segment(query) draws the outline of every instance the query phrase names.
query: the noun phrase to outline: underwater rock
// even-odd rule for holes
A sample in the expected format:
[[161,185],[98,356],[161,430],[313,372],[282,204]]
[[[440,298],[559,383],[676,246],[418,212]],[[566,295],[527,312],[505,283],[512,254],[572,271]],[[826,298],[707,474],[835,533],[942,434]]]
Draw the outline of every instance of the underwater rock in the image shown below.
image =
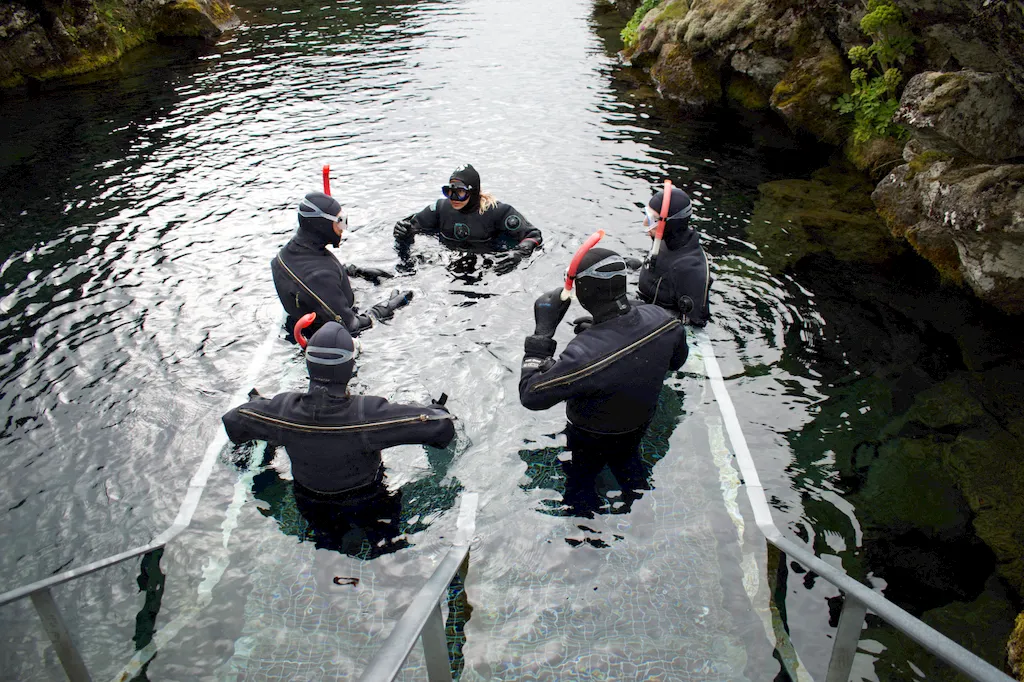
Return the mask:
[[830,252],[839,260],[877,263],[886,261],[901,251],[899,245],[888,233],[885,226],[873,209],[870,198],[871,184],[865,176],[854,171],[828,168],[815,172],[810,180],[791,179],[768,182],[759,186],[760,197],[756,202],[747,231],[749,238],[759,247],[763,262],[775,272],[780,272],[813,253]]
[[[1006,413],[1021,403],[1021,388],[1013,382],[1020,377],[1020,371],[1000,368],[980,375],[963,372],[919,394],[909,411],[886,429],[888,433],[923,440],[925,446],[940,454],[942,464],[955,480],[974,516],[972,523],[977,534],[995,554],[998,572],[1019,593],[1024,593],[1024,440],[1017,435],[1023,425],[1020,415]],[[1012,392],[1010,398],[989,381],[993,373],[1007,373],[1006,388]]]

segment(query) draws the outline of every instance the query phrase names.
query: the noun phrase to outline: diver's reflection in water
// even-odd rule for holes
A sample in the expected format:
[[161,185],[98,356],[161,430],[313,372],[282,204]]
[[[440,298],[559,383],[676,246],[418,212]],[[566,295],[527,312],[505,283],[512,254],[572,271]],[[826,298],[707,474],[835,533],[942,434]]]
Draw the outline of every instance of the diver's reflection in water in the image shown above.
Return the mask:
[[551,489],[561,494],[562,500],[546,499],[542,512],[553,515],[592,518],[596,513],[624,514],[630,512],[633,503],[654,487],[652,481],[654,467],[667,453],[669,439],[682,413],[682,395],[666,386],[661,392],[655,416],[646,429],[619,435],[596,434],[582,430],[568,423],[565,430],[566,445],[520,451],[519,455],[526,463],[529,480],[524,489]]
[[480,283],[489,270],[503,276],[515,269],[519,261],[511,257],[510,245],[499,242],[497,251],[463,246],[425,252],[413,252],[408,241],[402,242],[396,241],[395,246],[399,261],[396,270],[401,273],[412,274],[416,272],[419,265],[430,264],[441,264],[456,282],[469,285]]

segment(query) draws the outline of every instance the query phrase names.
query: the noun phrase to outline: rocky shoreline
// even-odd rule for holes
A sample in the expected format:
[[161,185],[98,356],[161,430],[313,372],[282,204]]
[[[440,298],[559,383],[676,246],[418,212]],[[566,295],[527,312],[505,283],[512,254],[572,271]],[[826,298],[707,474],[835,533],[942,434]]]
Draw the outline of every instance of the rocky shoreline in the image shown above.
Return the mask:
[[52,0],[14,0],[0,4],[0,89],[81,74],[114,63],[128,51],[145,43],[167,38],[191,38],[212,39],[240,22],[227,0],[67,0],[59,3]]
[[[621,56],[648,72],[662,96],[679,102],[680,115],[723,106],[775,112],[793,132],[833,146],[865,176],[861,179],[824,168],[808,180],[780,180],[762,185],[748,232],[770,268],[782,272],[810,254],[826,251],[842,261],[881,262],[910,248],[932,264],[946,284],[966,287],[983,303],[1005,314],[1008,326],[1024,313],[1024,2],[980,0],[812,0],[802,3],[783,0],[610,0],[625,18],[646,10]],[[973,530],[995,554],[997,574],[1020,596],[1024,593],[1024,404],[1020,404],[1021,357],[986,359],[971,355],[968,329],[949,329],[962,347],[965,369],[920,394],[912,409],[879,431],[890,469],[940,465],[944,476],[952,476],[971,509]],[[867,80],[852,58],[880,48],[866,37],[862,20],[868,12],[887,3],[904,33],[905,55],[891,79],[900,82],[892,119],[900,128],[895,135],[856,135],[850,115],[839,112],[841,99]],[[1021,613],[1006,649],[1009,666],[1024,681],[1024,617]]]

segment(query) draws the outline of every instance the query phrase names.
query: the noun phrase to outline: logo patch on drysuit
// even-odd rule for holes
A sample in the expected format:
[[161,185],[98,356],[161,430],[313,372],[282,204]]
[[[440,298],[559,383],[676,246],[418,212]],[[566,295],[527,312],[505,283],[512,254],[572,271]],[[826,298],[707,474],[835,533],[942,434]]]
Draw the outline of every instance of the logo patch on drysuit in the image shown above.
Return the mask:
[[456,222],[454,226],[454,234],[457,239],[464,240],[468,238],[470,234],[470,228],[468,224]]
[[505,229],[512,231],[517,229],[520,227],[521,223],[520,217],[516,215],[510,215],[505,218],[504,225]]

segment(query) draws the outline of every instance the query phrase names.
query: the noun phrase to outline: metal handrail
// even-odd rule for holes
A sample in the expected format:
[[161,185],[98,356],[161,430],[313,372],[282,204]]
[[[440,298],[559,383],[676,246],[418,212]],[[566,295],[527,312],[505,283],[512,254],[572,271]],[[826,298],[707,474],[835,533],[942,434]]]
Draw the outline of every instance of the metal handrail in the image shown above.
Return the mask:
[[834,645],[826,682],[844,682],[848,680],[866,609],[872,612],[957,670],[975,680],[986,682],[1015,682],[1012,678],[888,600],[882,595],[849,576],[846,572],[823,561],[806,548],[786,538],[774,524],[770,507],[761,484],[711,343],[704,329],[696,333],[697,342],[738,463],[742,480],[758,526],[767,541],[844,592],[846,596]]
[[[210,443],[199,466],[193,475],[174,521],[148,544],[100,559],[79,568],[66,571],[0,594],[0,607],[30,596],[44,627],[71,682],[90,682],[91,678],[63,620],[52,595],[51,588],[161,548],[180,534],[189,526],[219,453],[228,442],[226,433],[222,428]],[[273,325],[249,365],[250,370],[238,393],[232,397],[232,405],[248,400],[245,387],[254,385],[277,337],[281,324]]]
[[422,636],[429,680],[450,682],[452,678],[442,615],[440,611],[440,601],[468,554],[475,529],[475,519],[478,503],[478,493],[464,493],[458,519],[456,540],[435,571],[414,598],[374,657],[359,678],[360,682],[392,681],[404,665],[418,638]]

